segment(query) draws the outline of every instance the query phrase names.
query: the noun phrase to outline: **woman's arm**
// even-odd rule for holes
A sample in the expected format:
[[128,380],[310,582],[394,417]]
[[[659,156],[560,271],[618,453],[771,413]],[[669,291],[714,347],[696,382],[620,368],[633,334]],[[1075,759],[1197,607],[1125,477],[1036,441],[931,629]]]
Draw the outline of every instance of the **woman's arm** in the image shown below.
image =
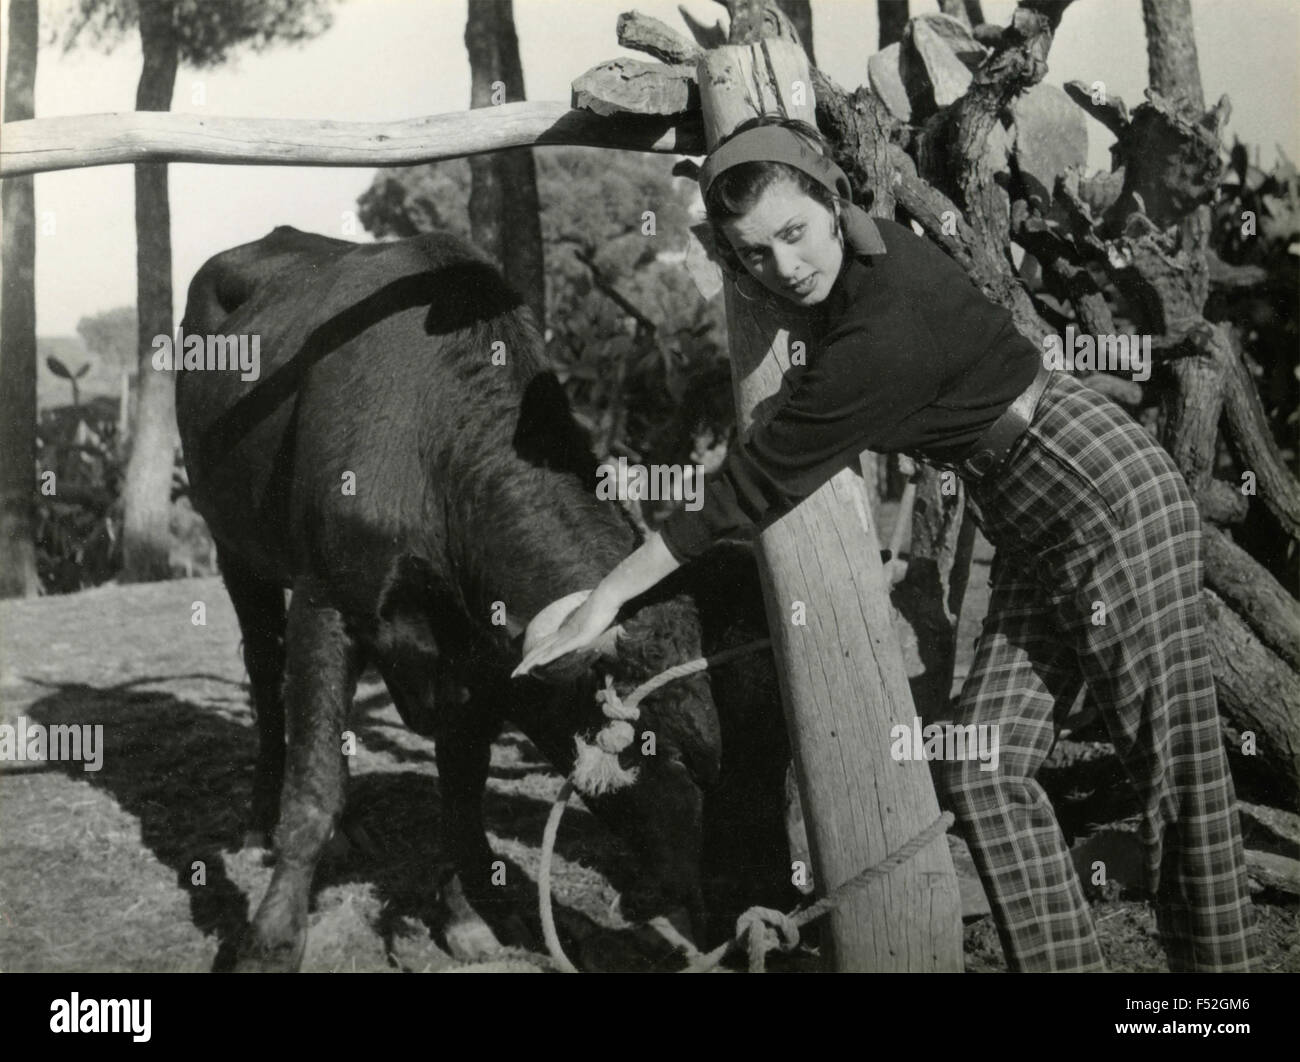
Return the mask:
[[524,674],[559,657],[588,647],[610,626],[624,603],[649,589],[679,567],[679,561],[668,551],[659,533],[650,534],[640,546],[607,575],[584,602],[572,612],[556,631],[533,648],[514,671],[512,677]]

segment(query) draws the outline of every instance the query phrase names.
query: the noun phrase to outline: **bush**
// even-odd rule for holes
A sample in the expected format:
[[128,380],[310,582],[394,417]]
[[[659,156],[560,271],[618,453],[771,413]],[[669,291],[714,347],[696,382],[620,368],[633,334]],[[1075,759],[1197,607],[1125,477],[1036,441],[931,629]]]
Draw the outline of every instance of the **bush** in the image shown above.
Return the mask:
[[36,542],[38,575],[45,593],[66,593],[97,585],[113,578],[121,566],[122,511],[120,497],[124,468],[118,456],[117,402],[104,396],[85,403],[48,408],[40,413],[37,429],[37,469]]
[[[44,593],[70,593],[114,580],[122,566],[122,488],[127,457],[118,437],[118,401],[102,395],[82,403],[48,408],[41,412],[38,425],[36,540],[38,576]],[[170,560],[172,577],[202,576],[216,573],[215,550],[205,523],[190,504],[183,467],[178,454],[172,493]]]

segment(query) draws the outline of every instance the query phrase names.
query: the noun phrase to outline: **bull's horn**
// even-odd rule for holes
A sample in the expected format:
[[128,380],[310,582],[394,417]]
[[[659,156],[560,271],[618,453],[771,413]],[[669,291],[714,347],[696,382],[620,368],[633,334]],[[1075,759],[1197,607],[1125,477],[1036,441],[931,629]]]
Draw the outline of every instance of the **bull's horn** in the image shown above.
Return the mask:
[[624,629],[621,624],[617,624],[607,629],[590,647],[595,650],[600,657],[613,660],[617,655],[617,642],[624,633]]

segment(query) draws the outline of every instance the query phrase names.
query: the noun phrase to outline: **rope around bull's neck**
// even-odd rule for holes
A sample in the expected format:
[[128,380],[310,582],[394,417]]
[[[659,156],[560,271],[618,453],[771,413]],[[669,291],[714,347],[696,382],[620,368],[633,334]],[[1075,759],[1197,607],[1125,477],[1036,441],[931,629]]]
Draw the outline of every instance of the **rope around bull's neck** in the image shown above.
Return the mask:
[[[833,910],[852,893],[892,872],[947,830],[954,820],[953,813],[945,811],[931,824],[885,858],[846,881],[811,906],[788,914],[760,907],[751,907],[739,917],[734,937],[707,954],[694,953],[686,973],[706,972],[717,966],[732,948],[741,943],[747,943],[750,972],[764,972],[767,952],[775,948],[791,951],[799,942],[799,929]],[[567,779],[553,803],[544,831],[538,882],[539,908],[545,942],[551,958],[563,973],[580,973],[563,951],[555,926],[550,890],[551,866],[560,821],[576,786]],[[770,646],[770,639],[762,639],[707,657],[701,657],[673,666],[639,686],[621,703],[610,687],[603,691],[606,715],[620,722],[637,717],[639,701],[670,682]]]
[[[720,665],[738,657],[770,647],[771,639],[760,639],[717,653],[710,657],[699,657],[671,667],[636,687],[626,699],[620,699],[614,692],[611,684],[598,693],[605,715],[612,721],[605,731],[618,733],[612,729],[620,726],[625,732],[612,743],[597,739],[604,747],[605,755],[613,758],[630,740],[631,727],[627,720],[638,718],[640,701],[663,686],[680,678]],[[552,806],[544,831],[538,880],[539,910],[545,942],[552,959],[562,972],[571,973],[579,972],[565,954],[558,938],[553,915],[550,884],[551,866],[559,824],[568,802],[576,787],[572,779],[567,778]]]

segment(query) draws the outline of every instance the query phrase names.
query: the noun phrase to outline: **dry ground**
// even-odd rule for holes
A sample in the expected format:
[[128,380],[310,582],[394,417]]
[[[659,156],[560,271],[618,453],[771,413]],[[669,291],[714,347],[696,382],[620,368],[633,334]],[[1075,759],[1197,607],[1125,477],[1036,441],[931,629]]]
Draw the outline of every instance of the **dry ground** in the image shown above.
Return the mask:
[[[240,849],[255,740],[233,612],[218,578],[123,587],[110,586],[74,595],[0,604],[0,711],[4,722],[103,723],[105,754],[102,771],[85,773],[79,764],[5,764],[0,779],[0,971],[206,971],[222,967],[270,877],[262,851]],[[349,806],[374,846],[370,853],[354,849],[324,863],[318,873],[305,970],[435,971],[456,965],[439,934],[439,816],[433,747],[402,727],[381,683],[368,674],[360,687],[353,723],[361,747],[353,762]],[[555,876],[556,901],[582,964],[598,970],[667,965],[616,913],[619,848],[585,811],[575,807],[562,825]],[[507,732],[496,745],[486,807],[491,844],[507,862],[520,908],[529,912],[544,820],[561,781],[520,734]],[[1062,743],[1044,776],[1068,835],[1076,841],[1126,814],[1122,777],[1105,746]],[[1164,970],[1147,908],[1122,897],[1099,900],[1096,912],[1104,948],[1115,970]],[[1276,894],[1257,897],[1268,969],[1300,970],[1296,906]],[[966,963],[973,972],[1005,968],[991,923],[986,917],[966,927]],[[963,644],[968,654],[983,603],[986,557],[976,564]],[[206,626],[191,624],[192,604],[206,604]],[[795,969],[815,968],[807,954],[792,961]]]

